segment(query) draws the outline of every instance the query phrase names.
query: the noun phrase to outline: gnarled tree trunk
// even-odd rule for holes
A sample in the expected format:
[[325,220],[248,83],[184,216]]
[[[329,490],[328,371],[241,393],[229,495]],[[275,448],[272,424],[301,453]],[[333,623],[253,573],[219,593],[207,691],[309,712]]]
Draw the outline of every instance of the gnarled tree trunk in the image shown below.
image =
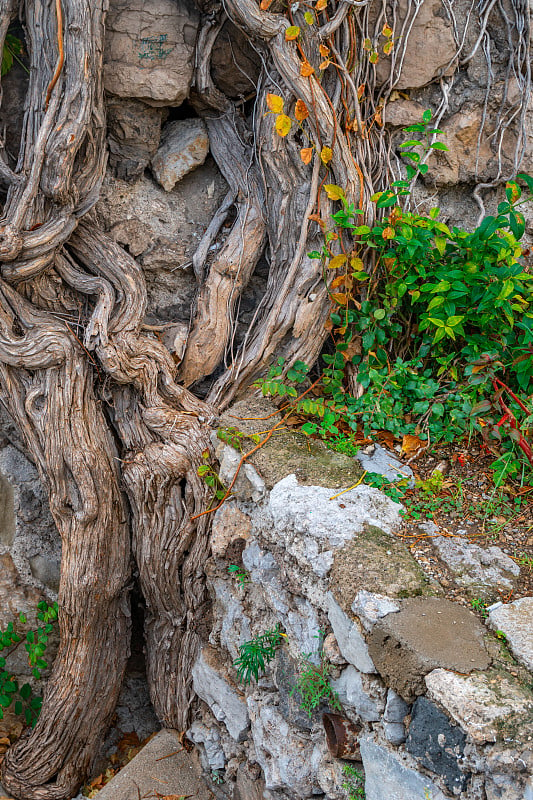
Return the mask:
[[[91,209],[97,201],[106,163],[102,54],[107,0],[0,0],[0,47],[14,14],[23,18],[30,61],[30,76],[18,164],[11,167],[0,157],[0,184],[8,188],[0,226],[0,397],[19,426],[41,474],[63,545],[59,604],[60,646],[37,725],[9,750],[2,765],[2,783],[16,798],[70,798],[80,786],[114,709],[129,648],[130,559],[135,558],[147,607],[146,626],[148,677],[154,707],[163,724],[185,728],[193,698],[190,671],[208,615],[203,568],[209,549],[209,516],[196,516],[208,506],[208,490],[197,473],[209,444],[209,422],[215,406],[225,406],[277,357],[314,362],[324,341],[331,299],[318,260],[307,257],[323,238],[317,219],[327,220],[333,206],[320,187],[336,183],[372,223],[371,194],[387,185],[390,145],[381,123],[387,100],[400,73],[410,29],[422,4],[409,2],[399,22],[397,0],[338,0],[316,15],[314,26],[303,23],[303,10],[291,6],[286,15],[261,9],[256,0],[227,0],[225,5],[199,1],[202,16],[191,101],[208,126],[212,153],[231,188],[192,258],[199,291],[179,371],[167,349],[142,326],[147,304],[144,276],[136,261],[97,228]],[[262,66],[253,112],[220,93],[211,79],[211,50],[227,13],[261,53]],[[266,252],[269,268],[267,288],[240,347],[234,348],[236,307],[258,261]],[[305,122],[306,144],[314,148],[310,165],[299,156],[303,141],[296,125],[287,138],[278,137],[266,106],[266,93],[281,94],[288,113],[300,98],[310,112]],[[377,37],[386,21],[399,26],[388,79],[377,84],[376,69],[361,49],[364,38]],[[523,94],[529,91],[529,21],[520,0],[509,0],[521,35],[513,70]],[[233,205],[237,217],[218,254],[209,258],[209,249]],[[217,373],[205,403],[184,388]],[[477,43],[464,62],[480,47],[493,4],[482,4]],[[298,43],[286,40],[285,31],[292,20],[303,29]],[[319,45],[327,46],[335,66],[322,71]],[[320,158],[322,147],[331,148],[332,160]],[[467,38],[458,36],[458,58]]]

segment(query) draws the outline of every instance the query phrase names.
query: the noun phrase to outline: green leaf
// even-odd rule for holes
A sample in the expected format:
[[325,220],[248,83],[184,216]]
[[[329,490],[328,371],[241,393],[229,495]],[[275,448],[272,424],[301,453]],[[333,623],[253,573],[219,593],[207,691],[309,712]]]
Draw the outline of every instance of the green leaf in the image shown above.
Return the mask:
[[431,149],[435,150],[444,151],[448,151],[449,149],[446,145],[440,142],[435,142],[430,145]]
[[432,118],[432,112],[430,109],[426,109],[423,113],[422,118],[423,122],[426,124],[430,122]]
[[385,318],[386,314],[386,313],[385,309],[379,308],[381,309],[376,309],[373,313],[374,317],[378,320],[381,320]]

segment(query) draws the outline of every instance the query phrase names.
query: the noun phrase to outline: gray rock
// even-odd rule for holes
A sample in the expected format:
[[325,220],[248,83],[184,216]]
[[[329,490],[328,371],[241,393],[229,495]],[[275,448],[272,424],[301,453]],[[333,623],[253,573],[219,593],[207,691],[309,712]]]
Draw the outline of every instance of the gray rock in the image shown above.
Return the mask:
[[232,551],[236,549],[239,542],[243,547],[250,537],[251,525],[250,517],[239,509],[235,502],[229,500],[213,515],[213,520],[210,539],[212,552],[215,557],[226,558],[231,562],[233,562]]
[[173,324],[163,332],[163,340],[175,352],[175,337],[180,323],[189,325],[191,304],[196,290],[196,283],[188,266],[198,245],[201,233],[208,225],[227,191],[227,185],[213,162],[209,161],[187,176],[169,193],[164,191],[147,172],[134,183],[119,180],[107,174],[102,186],[99,202],[96,207],[100,223],[113,239],[125,247],[141,264],[147,284],[149,314],[148,321],[155,324]]
[[[258,502],[265,496],[265,483],[251,464],[244,463],[240,470],[235,483],[232,489],[232,493],[238,500]],[[220,461],[219,477],[224,485],[229,486],[234,477],[242,457],[240,453],[228,444],[223,449]]]
[[220,735],[215,727],[209,727],[196,720],[186,732],[186,737],[196,744],[203,744],[207,760],[210,768],[214,770],[224,769],[226,761],[225,755],[222,747],[220,743]]
[[450,569],[457,584],[468,589],[471,596],[480,597],[487,600],[491,600],[498,595],[499,589],[508,591],[513,588],[516,577],[521,573],[517,564],[503,553],[501,549],[495,546],[484,548],[472,543],[460,536],[452,537],[437,536],[432,536],[432,541],[440,558]]
[[277,543],[282,543],[289,554],[312,569],[319,577],[325,577],[331,568],[335,551],[363,530],[366,523],[381,525],[384,530],[391,531],[400,523],[399,511],[401,507],[377,490],[363,484],[335,499],[330,499],[338,492],[333,488],[299,485],[295,475],[289,475],[274,486],[271,492],[268,505],[273,521],[272,529],[264,533]]
[[219,633],[220,644],[229,652],[232,659],[237,658],[239,654],[238,645],[251,639],[251,622],[243,607],[242,603],[238,595],[238,589],[226,580],[215,579],[212,583],[216,603],[214,610],[214,615]]
[[338,679],[330,681],[332,688],[338,693],[340,701],[343,706],[352,708],[363,721],[370,722],[379,721],[384,710],[386,689],[378,680],[364,676],[351,665],[342,671]]
[[117,96],[137,98],[155,106],[178,106],[188,97],[194,67],[194,54],[199,18],[199,14],[194,5],[187,3],[177,3],[172,0],[153,0],[149,4],[143,0],[112,0],[107,17],[104,60],[104,84],[107,91]]
[[152,170],[157,181],[166,191],[171,191],[174,187],[185,175],[204,163],[209,151],[209,140],[205,124],[200,118],[171,121],[163,129],[160,146],[151,161]]
[[533,800],[533,776],[531,776],[528,780],[525,789],[524,796],[523,800]]
[[244,740],[249,724],[248,712],[244,697],[230,680],[214,649],[203,647],[192,669],[193,685],[194,690],[202,700],[207,703],[216,719],[224,723],[231,737],[237,741]]
[[326,660],[335,665],[346,665],[346,661],[341,653],[336,639],[334,634],[331,632],[325,636],[322,647],[322,652]]
[[197,797],[201,800],[208,800],[212,795],[202,777],[196,761],[193,756],[189,755],[181,743],[179,732],[165,728],[157,734],[142,749],[99,793],[99,800],[136,800],[140,797],[149,797],[158,794]]
[[389,689],[387,693],[386,705],[383,717],[386,722],[395,723],[403,723],[405,716],[409,713],[410,707],[393,689]]
[[243,552],[242,557],[243,564],[250,573],[251,582],[262,587],[265,604],[275,611],[288,637],[288,646],[295,658],[301,658],[302,654],[317,664],[319,660],[319,622],[317,612],[313,605],[306,599],[295,595],[291,595],[283,588],[281,580],[281,570],[272,554],[262,548],[254,539],[247,546]]
[[351,608],[354,613],[361,622],[367,631],[370,631],[377,620],[389,614],[400,610],[400,606],[398,602],[384,595],[368,592],[364,590],[360,590],[357,594]]
[[368,453],[361,450],[355,456],[360,463],[363,470],[381,475],[391,482],[395,482],[400,480],[409,479],[409,487],[414,486],[414,475],[410,466],[403,463],[387,450],[377,443],[372,446],[373,448],[372,452]]
[[57,592],[59,588],[60,574],[60,561],[56,558],[43,555],[37,555],[29,559],[30,568],[33,576],[41,583],[51,589],[52,591]]
[[356,622],[346,615],[330,593],[328,597],[328,617],[334,633],[341,653],[346,660],[360,671],[366,673],[375,673],[376,669],[368,650],[367,644]]
[[325,794],[328,800],[346,800],[347,795],[342,785],[347,780],[343,770],[344,763],[339,759],[333,758],[329,752],[325,741],[323,741],[321,747],[321,758],[317,772],[317,780],[320,787]]
[[406,743],[406,750],[428,769],[442,777],[448,789],[456,795],[466,789],[468,777],[460,770],[460,763],[464,755],[466,740],[466,734],[457,726],[451,724],[447,716],[425,697],[419,697],[413,705],[408,737]]
[[161,726],[152,707],[146,678],[145,674],[131,673],[127,672],[124,679],[115,711],[116,718],[115,727],[119,729],[121,735],[132,732],[136,733],[141,742],[153,733],[160,730]]
[[311,741],[308,735],[301,730],[289,725],[274,706],[267,705],[265,701],[259,702],[251,696],[247,698],[251,721],[251,728],[255,751],[255,756],[263,771],[267,790],[287,791],[291,797],[306,798],[320,792],[316,777],[321,757],[320,748]]
[[304,730],[311,730],[314,724],[320,723],[322,712],[329,710],[326,706],[316,709],[311,716],[300,706],[301,698],[299,693],[294,691],[300,670],[301,663],[290,657],[283,647],[277,655],[274,673],[274,682],[278,692],[278,709],[280,713],[288,723]]
[[406,732],[405,727],[402,723],[384,722],[383,723],[383,730],[386,740],[397,747],[406,741]]
[[365,775],[365,792],[366,800],[425,800],[428,796],[432,800],[446,800],[445,796],[430,779],[416,771],[397,751],[393,751],[375,742],[371,735],[360,737],[360,745]]
[[485,670],[491,662],[483,642],[484,628],[470,611],[446,599],[426,597],[406,600],[400,612],[388,615],[377,622],[368,637],[368,651],[378,671],[388,685],[409,702],[425,691],[424,676],[437,667],[444,667],[466,673],[476,669]]
[[446,711],[477,744],[496,741],[498,735],[506,735],[506,729],[511,731],[525,718],[533,712],[533,693],[510,676],[504,677],[498,672],[476,673],[469,675],[462,675],[443,669],[437,669],[426,675],[425,680],[429,697]]
[[494,630],[502,630],[506,637],[506,643],[515,657],[531,671],[533,671],[533,597],[524,597],[510,603],[502,605],[489,612],[489,625]]
[[106,105],[107,115],[109,158],[109,165],[114,175],[121,179],[128,181],[134,180],[142,174],[159,146],[161,127],[162,110],[148,105],[138,100],[108,96]]

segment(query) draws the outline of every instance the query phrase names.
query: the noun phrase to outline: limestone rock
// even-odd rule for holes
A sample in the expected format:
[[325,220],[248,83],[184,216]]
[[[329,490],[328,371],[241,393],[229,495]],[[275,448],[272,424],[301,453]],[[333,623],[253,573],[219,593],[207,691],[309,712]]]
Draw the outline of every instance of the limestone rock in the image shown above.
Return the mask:
[[533,671],[533,597],[524,597],[507,604],[501,605],[489,612],[489,624],[492,629],[503,631],[506,637],[507,645],[515,657],[531,671]]
[[414,486],[414,479],[411,467],[401,462],[390,452],[377,443],[371,446],[371,452],[367,452],[360,450],[355,457],[360,463],[363,470],[381,475],[393,482],[408,478],[410,487]]
[[356,713],[364,722],[375,722],[379,720],[384,710],[386,690],[378,680],[364,676],[351,665],[342,671],[341,675],[338,679],[330,681],[332,688],[338,693],[341,704],[353,708]]
[[206,756],[210,769],[214,771],[224,769],[226,761],[225,755],[220,740],[220,735],[214,726],[209,727],[196,720],[186,732],[186,737],[196,744],[203,744]]
[[393,689],[388,689],[385,710],[383,716],[385,721],[393,723],[403,723],[405,716],[409,713],[410,707]]
[[408,737],[406,743],[406,750],[428,769],[442,777],[447,787],[452,793],[457,794],[466,789],[467,777],[460,768],[460,762],[464,755],[466,735],[458,726],[451,724],[447,716],[425,697],[419,697],[413,705]]
[[445,796],[427,776],[421,774],[396,751],[393,751],[375,742],[370,734],[360,738],[361,753],[365,775],[365,792],[366,800],[413,800],[428,797],[432,800],[446,800]]
[[158,147],[160,138],[162,109],[152,107],[138,100],[108,96],[106,105],[107,114],[109,157],[109,165],[114,175],[123,180],[130,181],[139,177],[144,171]]
[[[250,462],[257,470],[269,489],[288,475],[295,474],[300,485],[331,487],[338,489],[354,485],[361,476],[362,471],[358,460],[331,450],[320,440],[311,440],[303,434],[292,431],[283,431],[280,435],[276,435],[250,457]],[[219,422],[221,427],[235,427],[246,434],[255,434],[265,431],[265,425],[273,426],[282,419],[272,401],[262,397],[249,396],[237,402],[221,415]],[[256,446],[254,441],[243,439],[242,444],[244,453]]]
[[274,524],[272,536],[285,541],[287,551],[297,559],[308,565],[319,577],[325,577],[331,567],[335,550],[341,547],[364,529],[365,524],[378,525],[389,532],[400,523],[400,506],[372,487],[361,485],[334,499],[335,489],[316,486],[300,486],[295,475],[289,475],[274,486],[269,497],[269,508]]
[[232,659],[238,658],[239,653],[238,647],[240,643],[250,640],[252,636],[251,629],[251,622],[244,609],[238,593],[238,588],[226,580],[216,579],[212,581],[212,588],[215,595],[215,607],[213,613],[221,645],[230,653]]
[[180,105],[188,96],[194,68],[194,51],[199,20],[199,15],[193,4],[171,0],[153,0],[149,4],[144,0],[111,0],[107,18],[104,63],[104,84],[107,91],[117,96],[137,98],[155,106]]
[[307,734],[289,725],[275,707],[249,697],[247,701],[250,713],[252,735],[255,748],[255,757],[264,772],[266,789],[286,791],[297,798],[307,798],[320,791],[316,782],[316,775],[321,756],[320,748],[312,742]]
[[[451,23],[446,15],[445,4],[440,0],[425,0],[418,6],[414,16],[414,21],[410,32],[400,75],[394,87],[398,90],[421,87],[426,85],[439,75],[453,74],[457,48]],[[412,6],[405,0],[401,0],[396,11],[397,17],[396,28],[400,27],[406,20],[407,15],[412,13]],[[378,79],[384,80],[388,76],[390,68],[388,59],[381,58],[377,66]]]
[[[330,584],[332,592],[344,611],[349,612],[354,601],[365,619],[364,610],[357,600],[359,592],[365,592],[374,597],[386,597],[393,602],[398,598],[414,596],[436,594],[441,588],[430,582],[420,566],[403,543],[380,528],[373,525],[365,525],[363,532],[335,553],[330,576]],[[385,608],[385,601],[375,600],[376,608]],[[366,617],[366,624],[371,628],[372,618]],[[363,602],[367,595],[362,594]],[[373,613],[380,615],[378,609]]]
[[324,639],[322,647],[322,652],[324,656],[331,664],[338,665],[346,665],[346,661],[341,653],[336,639],[334,634],[329,632]]
[[499,590],[510,591],[514,586],[515,580],[521,571],[516,563],[503,553],[501,549],[495,546],[483,548],[476,544],[470,542],[461,536],[447,537],[438,536],[432,536],[432,541],[437,551],[439,557],[450,569],[457,584],[466,588],[471,596],[491,600],[498,596]]
[[425,691],[424,676],[439,666],[468,673],[475,669],[486,669],[490,662],[483,640],[484,628],[470,611],[453,602],[438,598],[415,598],[405,602],[400,612],[387,615],[375,625],[368,638],[369,653],[378,671],[388,685],[409,702]]
[[151,161],[152,170],[157,181],[166,191],[171,191],[174,187],[185,175],[204,163],[209,151],[209,140],[205,123],[200,119],[186,119],[169,122],[163,130],[160,146]]
[[[112,178],[109,173],[104,180],[99,201],[96,207],[100,223],[107,232],[136,258],[141,265],[147,282],[149,313],[147,321],[153,323],[189,323],[191,305],[196,289],[196,282],[187,266],[198,245],[201,234],[209,224],[227,190],[227,185],[215,165],[210,161],[181,181],[172,192],[166,193],[146,172],[134,184]],[[168,344],[172,349],[176,331],[169,324],[162,336],[167,343],[167,332],[172,341]]]
[[211,535],[211,547],[214,557],[225,558],[231,563],[237,560],[237,551],[239,558],[246,541],[250,538],[251,524],[250,517],[241,511],[233,501],[228,501],[214,514]]
[[356,622],[347,616],[335,600],[332,594],[328,595],[328,617],[337,641],[341,653],[346,660],[360,671],[366,673],[375,673],[376,669],[370,656],[366,642]]
[[[232,488],[232,493],[237,499],[245,501],[251,500],[258,503],[265,495],[265,485],[263,480],[252,465],[246,462],[241,466],[236,480]],[[241,454],[230,445],[226,445],[223,449],[220,461],[219,477],[224,485],[229,486],[233,479],[241,461]]]
[[395,127],[406,127],[420,122],[425,106],[419,103],[401,97],[387,103],[384,110],[384,120],[385,124]]
[[203,648],[200,653],[192,669],[193,687],[198,696],[206,702],[217,720],[224,722],[230,736],[237,741],[243,741],[250,722],[244,697],[229,679],[224,668],[220,662],[216,652],[213,648]]
[[533,693],[509,676],[502,676],[499,672],[475,673],[465,676],[443,669],[437,669],[426,675],[425,681],[429,697],[445,709],[448,713],[477,744],[496,741],[498,733],[504,734],[506,724],[511,729],[519,723],[521,717],[529,717],[533,711]]
[[365,591],[361,589],[357,594],[352,604],[351,609],[361,622],[367,631],[370,631],[375,623],[381,618],[390,613],[398,612],[401,609],[399,603],[386,596]]

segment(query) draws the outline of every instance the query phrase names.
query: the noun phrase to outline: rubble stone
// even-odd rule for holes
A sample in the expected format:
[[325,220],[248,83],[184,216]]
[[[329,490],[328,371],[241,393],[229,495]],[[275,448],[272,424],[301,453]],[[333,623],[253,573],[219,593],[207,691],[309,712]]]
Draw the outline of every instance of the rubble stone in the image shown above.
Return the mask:
[[472,597],[479,597],[486,600],[491,600],[498,596],[500,590],[510,591],[513,587],[516,579],[520,573],[520,567],[498,547],[494,546],[483,548],[476,544],[470,542],[461,536],[447,537],[435,535],[432,540],[439,557],[450,569],[457,584],[466,588]]
[[245,736],[249,723],[248,713],[244,697],[230,680],[225,671],[216,652],[213,648],[203,648],[200,653],[192,669],[193,685],[195,692],[206,702],[217,720],[223,722],[231,737],[240,742]]
[[151,160],[153,174],[160,185],[168,192],[188,173],[204,163],[209,151],[209,140],[205,123],[200,119],[186,119],[169,122],[163,130],[159,148]]
[[505,635],[507,645],[515,657],[529,670],[533,672],[533,597],[524,597],[510,603],[502,605],[489,612],[489,625],[495,630],[501,630]]
[[365,776],[365,792],[366,800],[421,800],[429,796],[433,800],[447,800],[445,796],[431,780],[414,769],[412,763],[407,763],[400,753],[385,747],[375,742],[370,734],[360,738],[360,744]]

